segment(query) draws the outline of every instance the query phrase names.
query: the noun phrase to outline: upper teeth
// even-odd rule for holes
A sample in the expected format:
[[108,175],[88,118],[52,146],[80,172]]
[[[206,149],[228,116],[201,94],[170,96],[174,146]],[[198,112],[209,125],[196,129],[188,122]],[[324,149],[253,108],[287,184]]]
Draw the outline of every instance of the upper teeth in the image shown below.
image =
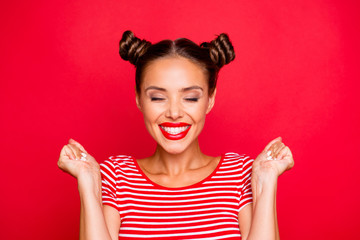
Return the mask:
[[178,127],[167,127],[161,126],[162,129],[168,133],[171,134],[175,135],[180,133],[188,129],[189,127],[190,126]]

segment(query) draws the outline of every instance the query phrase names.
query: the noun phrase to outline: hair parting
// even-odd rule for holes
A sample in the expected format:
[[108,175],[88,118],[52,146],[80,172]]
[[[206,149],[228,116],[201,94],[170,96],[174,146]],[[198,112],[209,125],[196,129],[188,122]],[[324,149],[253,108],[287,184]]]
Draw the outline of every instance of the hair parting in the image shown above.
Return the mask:
[[143,73],[148,65],[155,60],[166,57],[183,57],[193,62],[203,68],[208,78],[209,92],[210,96],[215,90],[217,81],[218,73],[221,68],[235,59],[235,54],[234,49],[229,37],[226,33],[222,33],[210,42],[204,42],[199,45],[188,39],[184,38],[179,38],[175,40],[163,40],[157,43],[153,44],[146,40],[137,38],[132,31],[125,31],[123,34],[119,44],[119,53],[122,59],[128,61],[136,67],[136,74],[135,78],[136,84],[136,91],[140,94],[140,86],[142,82]]

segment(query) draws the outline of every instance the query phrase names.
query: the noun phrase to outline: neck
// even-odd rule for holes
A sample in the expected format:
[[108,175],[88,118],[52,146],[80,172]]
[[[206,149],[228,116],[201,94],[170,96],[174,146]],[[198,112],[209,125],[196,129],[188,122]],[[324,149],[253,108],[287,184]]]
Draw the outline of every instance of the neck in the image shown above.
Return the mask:
[[206,161],[206,156],[201,152],[198,140],[197,140],[184,151],[178,154],[172,154],[166,151],[158,144],[156,150],[152,158],[152,162],[153,166],[157,168],[158,171],[164,174],[172,176],[180,175],[181,174],[188,170],[195,169],[203,166],[204,161]]

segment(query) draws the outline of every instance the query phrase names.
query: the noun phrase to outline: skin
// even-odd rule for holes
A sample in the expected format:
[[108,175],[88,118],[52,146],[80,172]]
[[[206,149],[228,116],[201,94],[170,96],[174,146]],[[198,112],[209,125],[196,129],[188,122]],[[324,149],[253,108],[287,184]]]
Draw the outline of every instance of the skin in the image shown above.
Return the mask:
[[[201,68],[188,60],[183,58],[166,58],[155,62],[148,67],[144,77],[140,95],[137,95],[136,100],[138,108],[143,114],[146,127],[150,134],[158,144],[154,155],[148,158],[138,160],[139,165],[151,180],[160,185],[168,187],[176,187],[187,186],[198,182],[207,176],[215,169],[220,158],[208,156],[201,152],[198,141],[198,137],[204,126],[206,114],[210,112],[214,104],[216,92],[209,97],[208,91],[207,80]],[[164,122],[184,122],[192,125],[185,138],[174,141],[165,138],[158,125]]]
[[[178,57],[158,59],[151,63],[146,70],[139,94],[136,95],[136,102],[139,109],[143,114],[146,128],[157,143],[157,148],[152,156],[137,161],[143,171],[153,182],[166,187],[181,187],[188,186],[200,181],[212,173],[219,162],[220,157],[208,156],[202,153],[199,146],[198,137],[204,126],[206,114],[210,112],[215,102],[216,91],[210,96],[208,92],[207,77],[199,66],[184,58]],[[269,143],[254,161],[252,175],[253,203],[245,206],[239,213],[239,227],[242,235],[242,239],[253,240],[279,239],[276,212],[276,200],[277,178],[283,173],[293,167],[294,163],[290,149],[283,143],[281,138],[276,138]],[[82,145],[71,138],[69,144],[65,145],[61,151],[58,166],[62,170],[77,178],[81,202],[80,225],[80,239],[117,239],[120,227],[120,217],[118,212],[115,208],[101,204],[101,181],[99,165],[93,157],[85,151]],[[184,122],[192,125],[185,138],[175,141],[165,138],[161,132],[158,125],[164,122]],[[87,153],[86,161],[80,161],[81,153]],[[268,159],[270,154],[272,160]]]

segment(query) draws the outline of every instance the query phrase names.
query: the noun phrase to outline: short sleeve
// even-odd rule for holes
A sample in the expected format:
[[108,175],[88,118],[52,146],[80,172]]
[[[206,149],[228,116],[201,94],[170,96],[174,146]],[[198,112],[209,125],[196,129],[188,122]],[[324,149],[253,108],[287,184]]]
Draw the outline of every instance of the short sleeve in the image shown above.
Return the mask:
[[252,197],[251,180],[252,166],[254,159],[253,159],[248,156],[244,156],[242,160],[242,169],[241,178],[242,176],[241,183],[240,194],[239,211],[245,206],[248,204],[252,203]]
[[115,170],[114,162],[109,160],[107,160],[100,164],[101,177],[102,181],[102,202],[104,205],[108,205],[113,207],[119,211],[119,208],[117,202],[116,186],[117,184],[117,176]]

